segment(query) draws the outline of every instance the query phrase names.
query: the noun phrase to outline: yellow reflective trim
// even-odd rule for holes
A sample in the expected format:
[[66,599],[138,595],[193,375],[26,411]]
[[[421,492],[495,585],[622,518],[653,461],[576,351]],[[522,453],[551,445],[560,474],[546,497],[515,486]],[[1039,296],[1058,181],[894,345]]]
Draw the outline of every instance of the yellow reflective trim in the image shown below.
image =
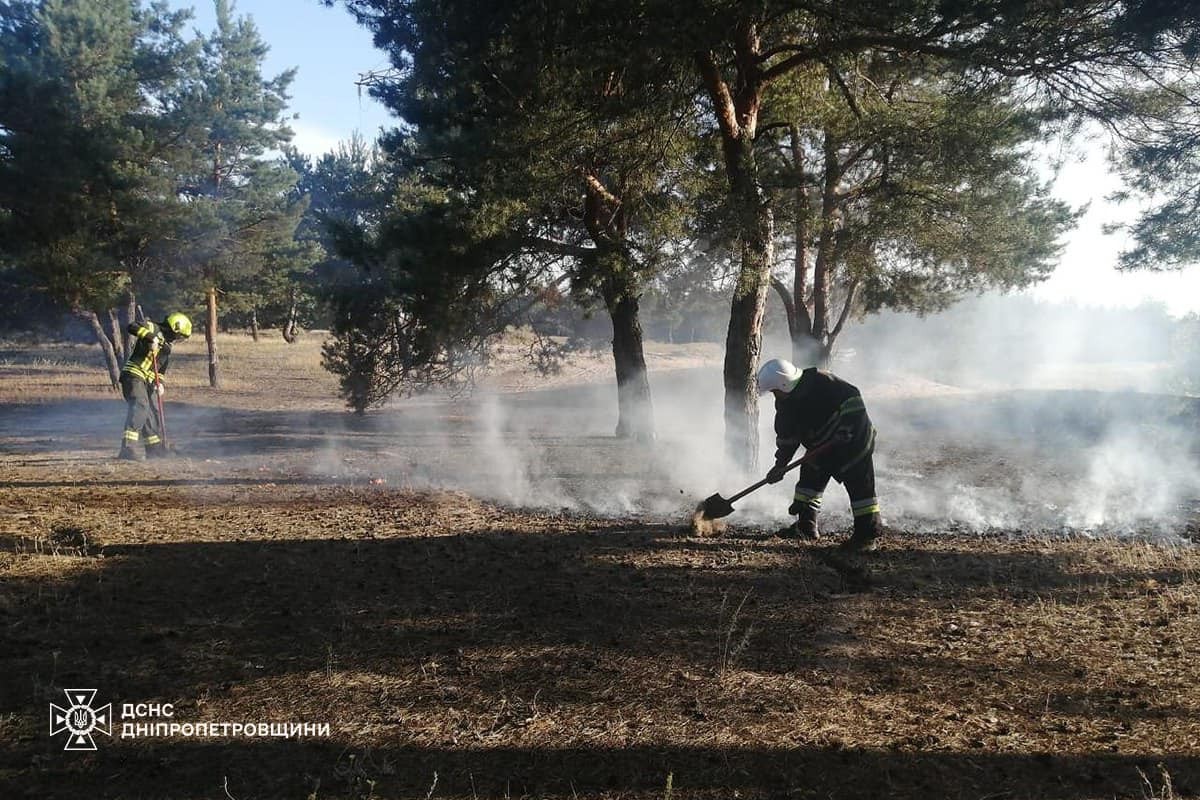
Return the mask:
[[866,457],[872,455],[877,432],[873,425],[868,440],[863,450],[844,464],[839,471],[843,473],[856,465]]
[[140,437],[139,431],[134,431],[126,430],[123,435],[124,441],[138,441]]
[[148,436],[145,440],[147,445],[156,445],[161,442],[161,438],[158,436],[153,434]]
[[866,408],[861,395],[849,397],[840,407],[840,414],[852,413]]
[[852,510],[853,516],[857,517],[880,513],[880,507],[878,503],[873,504],[873,505]]

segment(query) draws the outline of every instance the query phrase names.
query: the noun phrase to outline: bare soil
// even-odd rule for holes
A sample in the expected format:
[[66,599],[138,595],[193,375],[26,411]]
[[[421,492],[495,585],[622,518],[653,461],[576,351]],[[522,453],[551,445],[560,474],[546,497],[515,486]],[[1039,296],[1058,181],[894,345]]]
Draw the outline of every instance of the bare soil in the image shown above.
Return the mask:
[[[482,499],[507,467],[479,457],[477,418],[487,405],[427,399],[358,421],[337,410],[324,379],[247,347],[225,393],[205,393],[186,359],[172,397],[180,456],[143,465],[113,462],[122,408],[83,367],[74,383],[65,361],[9,366],[0,440],[0,798],[187,798],[788,797],[1156,798],[1200,796],[1200,555],[1185,535],[1195,513],[1184,513],[1183,535],[1121,538],[964,531],[898,518],[879,553],[850,557],[836,550],[840,524],[833,516],[829,538],[813,544],[775,540],[766,524],[736,516],[722,539],[688,538],[685,517],[696,499],[727,484],[679,485],[663,447],[640,450],[605,436],[609,422],[572,381],[508,396],[499,443],[515,451],[534,435],[541,472],[528,478],[536,490],[550,472],[567,501],[512,505]],[[123,737],[98,735],[96,752],[68,752],[47,730],[47,708],[75,687],[97,688],[99,704],[170,703],[177,723],[329,723],[329,737]],[[983,486],[1009,486],[1014,472],[1066,470],[1071,459],[1029,447],[999,452],[986,441],[930,422],[943,416],[906,402],[908,427],[938,447],[890,459],[895,481],[911,470]],[[626,496],[630,510],[591,511],[585,489]],[[11,386],[8,378],[42,383],[36,402]],[[474,473],[472,493],[437,488]],[[533,434],[519,419],[547,422]]]

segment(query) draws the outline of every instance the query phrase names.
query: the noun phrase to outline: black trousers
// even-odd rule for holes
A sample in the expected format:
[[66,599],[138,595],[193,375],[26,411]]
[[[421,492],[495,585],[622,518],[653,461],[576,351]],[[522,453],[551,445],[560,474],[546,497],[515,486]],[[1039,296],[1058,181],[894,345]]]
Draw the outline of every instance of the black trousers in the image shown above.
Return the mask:
[[[849,497],[853,516],[857,517],[872,514],[878,514],[880,510],[879,504],[875,491],[875,480],[872,457],[868,455],[863,458],[849,470],[836,478],[844,485]],[[818,467],[806,464],[802,466],[796,486],[793,503],[789,510],[793,513],[813,515],[820,509],[823,494],[830,480],[833,476]]]
[[160,421],[155,403],[152,384],[134,375],[123,373],[120,380],[123,395],[127,403],[127,412],[124,429],[123,440],[125,446],[132,446],[140,440],[147,446],[154,446],[162,443]]
[[843,484],[849,497],[853,516],[857,517],[880,513],[880,506],[876,496],[873,457],[875,430],[866,414],[862,413],[845,420],[839,431],[841,443],[824,456],[817,458],[814,463],[802,465],[789,512],[813,517],[820,508],[823,494],[831,477]]

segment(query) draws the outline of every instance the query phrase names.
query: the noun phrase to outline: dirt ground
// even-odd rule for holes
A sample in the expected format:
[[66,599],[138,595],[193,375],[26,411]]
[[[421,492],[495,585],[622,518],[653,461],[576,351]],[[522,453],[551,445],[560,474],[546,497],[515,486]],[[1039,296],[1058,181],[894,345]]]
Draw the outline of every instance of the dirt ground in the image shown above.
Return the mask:
[[[1163,438],[1193,464],[1191,405],[1111,394],[963,399],[952,387],[867,394],[893,438],[914,445],[881,454],[881,497],[900,511],[880,552],[851,558],[835,549],[845,519],[830,509],[829,538],[813,544],[773,539],[779,495],[738,515],[723,539],[692,538],[681,523],[698,496],[736,485],[685,448],[693,432],[672,413],[673,394],[696,396],[712,351],[664,347],[652,357],[663,437],[655,447],[614,442],[599,356],[546,383],[500,373],[500,401],[416,399],[360,420],[342,413],[316,363],[316,339],[301,350],[229,339],[229,386],[217,394],[204,389],[200,348],[180,361],[168,398],[180,457],[142,465],[114,462],[123,404],[106,392],[90,350],[57,346],[0,349],[0,798],[790,798],[794,797],[1131,798],[1200,797],[1200,569],[1193,484],[1176,481],[1165,522],[1139,517],[1134,529],[1062,528],[1054,515],[1026,529],[945,521],[949,501],[1026,498],[1031,475],[1050,488],[1013,512],[1018,518],[1097,477],[1096,459],[1081,459],[1064,444],[1091,437],[1093,455],[1107,453],[1112,413],[1175,421]],[[172,704],[174,723],[328,723],[329,736],[119,736],[124,703]],[[117,712],[112,736],[95,733],[95,752],[64,752],[65,735],[48,736],[48,707],[81,686]],[[1112,476],[1127,489],[1129,452],[1118,448]],[[930,483],[949,488],[916,501],[905,493]]]

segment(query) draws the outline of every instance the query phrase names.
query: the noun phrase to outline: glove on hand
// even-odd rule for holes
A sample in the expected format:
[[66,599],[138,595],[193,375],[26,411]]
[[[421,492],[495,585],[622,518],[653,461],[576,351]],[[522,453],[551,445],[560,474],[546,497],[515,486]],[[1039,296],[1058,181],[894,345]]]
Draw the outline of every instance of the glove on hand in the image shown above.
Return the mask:
[[160,381],[155,384],[155,391],[157,395],[161,396],[165,396],[165,385]]
[[771,484],[779,483],[784,477],[786,473],[787,464],[783,463],[775,464],[768,472],[766,476],[766,481]]

